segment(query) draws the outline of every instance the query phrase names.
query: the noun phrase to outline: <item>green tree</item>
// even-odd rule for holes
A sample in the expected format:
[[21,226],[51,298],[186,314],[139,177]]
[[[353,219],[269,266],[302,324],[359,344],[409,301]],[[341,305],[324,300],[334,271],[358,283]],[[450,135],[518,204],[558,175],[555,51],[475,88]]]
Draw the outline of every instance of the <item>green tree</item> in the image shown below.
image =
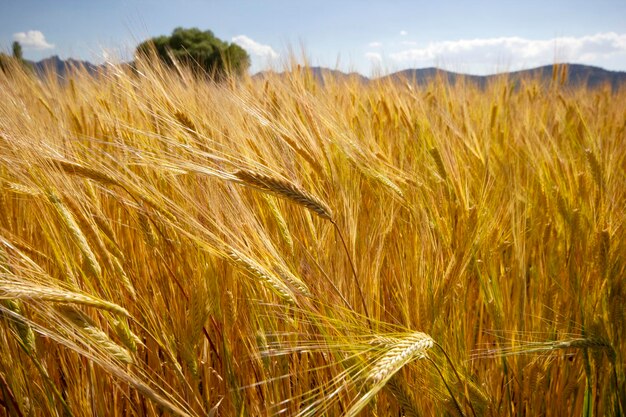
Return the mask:
[[173,65],[173,59],[185,65],[193,67],[200,67],[210,75],[219,78],[230,72],[240,74],[247,70],[250,64],[250,58],[246,51],[236,44],[226,42],[216,37],[211,30],[203,31],[197,28],[186,29],[178,27],[174,30],[170,36],[161,36],[152,38],[141,43],[137,48],[136,56],[146,56],[154,51],[160,59],[168,65]]
[[21,61],[23,60],[23,55],[22,48],[21,44],[17,41],[14,41],[12,45],[12,49],[13,57],[18,60]]
[[23,59],[22,45],[18,41],[14,41],[12,45],[12,56],[5,53],[0,53],[0,70],[5,71],[10,71],[11,69],[22,68],[28,70],[33,70],[31,63]]
[[0,71],[4,71],[8,70],[9,66],[10,66],[11,58],[9,55],[0,52]]

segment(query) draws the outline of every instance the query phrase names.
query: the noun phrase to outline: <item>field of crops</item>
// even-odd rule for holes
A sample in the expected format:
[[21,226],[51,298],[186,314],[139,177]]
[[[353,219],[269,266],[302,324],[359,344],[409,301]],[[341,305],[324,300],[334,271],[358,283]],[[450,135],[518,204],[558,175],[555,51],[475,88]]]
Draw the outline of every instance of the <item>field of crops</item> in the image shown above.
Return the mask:
[[113,66],[96,78],[78,70],[67,80],[37,78],[16,65],[0,75],[0,416],[516,416],[623,416],[626,411],[626,90],[564,88],[565,71],[557,66],[549,84],[533,79],[514,84],[503,77],[482,90],[467,83],[434,82],[425,88],[402,82],[319,82],[299,66],[287,74],[210,83],[184,70],[166,69],[156,62],[138,62],[136,70]]

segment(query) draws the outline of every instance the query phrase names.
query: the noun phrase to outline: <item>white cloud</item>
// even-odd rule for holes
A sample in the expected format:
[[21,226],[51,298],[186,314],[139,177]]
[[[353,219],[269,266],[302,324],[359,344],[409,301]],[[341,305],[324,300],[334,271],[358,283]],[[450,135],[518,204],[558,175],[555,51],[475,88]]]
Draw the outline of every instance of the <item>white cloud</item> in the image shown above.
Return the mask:
[[271,46],[261,44],[248,37],[244,35],[239,35],[232,38],[232,42],[236,43],[252,55],[260,57],[272,58],[273,59],[278,58],[278,53],[273,50]]
[[407,36],[408,34],[409,33],[405,30],[401,30],[400,33],[401,36]]
[[381,64],[382,62],[382,57],[380,53],[372,52],[369,52],[365,53],[365,58],[372,62],[374,64]]
[[26,32],[19,32],[13,34],[13,39],[21,44],[25,48],[39,50],[52,49],[56,46],[47,42],[44,35],[41,31],[34,30],[30,30]]
[[420,48],[413,48],[390,54],[391,59],[400,63],[432,63],[436,60],[442,60],[467,64],[482,64],[487,61],[491,62],[513,60],[529,65],[539,64],[547,64],[557,61],[563,61],[592,63],[597,59],[609,57],[618,54],[626,54],[626,34],[619,34],[611,32],[579,37],[563,37],[541,40],[534,40],[517,37],[506,37],[434,42]]
[[375,42],[370,42],[368,45],[369,47],[376,48],[382,47],[382,43],[377,41],[373,41]]

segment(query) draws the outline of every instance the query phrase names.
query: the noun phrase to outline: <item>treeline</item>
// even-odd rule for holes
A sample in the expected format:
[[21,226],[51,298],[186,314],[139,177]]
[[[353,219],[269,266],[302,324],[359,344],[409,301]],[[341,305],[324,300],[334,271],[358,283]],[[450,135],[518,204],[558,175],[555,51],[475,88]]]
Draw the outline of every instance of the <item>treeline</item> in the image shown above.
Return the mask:
[[23,59],[23,50],[21,45],[18,41],[14,41],[12,45],[12,56],[4,53],[0,53],[0,69],[3,70],[9,68],[12,61],[22,65],[28,68],[28,69],[32,69],[32,65]]
[[[180,66],[192,69],[197,75],[206,76],[215,79],[222,79],[228,74],[240,75],[246,72],[250,66],[250,57],[246,51],[237,44],[224,41],[217,37],[209,30],[203,31],[197,28],[184,29],[180,27],[175,29],[170,36],[160,36],[148,39],[136,47],[134,59],[158,59],[170,67]],[[34,69],[33,64],[23,59],[22,46],[17,41],[12,44],[12,55],[0,53],[0,69],[7,70],[11,67],[11,62],[15,62],[25,66],[30,70]],[[132,61],[131,66],[136,64]]]

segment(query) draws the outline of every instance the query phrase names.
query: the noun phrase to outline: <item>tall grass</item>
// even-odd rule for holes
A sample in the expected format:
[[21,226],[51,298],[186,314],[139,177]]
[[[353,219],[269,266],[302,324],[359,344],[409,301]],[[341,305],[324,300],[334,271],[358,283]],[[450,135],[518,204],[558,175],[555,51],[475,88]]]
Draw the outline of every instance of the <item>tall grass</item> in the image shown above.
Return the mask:
[[550,86],[531,79],[514,85],[504,76],[482,90],[470,84],[438,81],[425,87],[381,81],[367,85],[328,79],[323,87],[303,68],[286,75],[211,83],[179,68],[175,73],[152,61],[139,61],[135,71],[113,66],[95,77],[77,70],[66,80],[36,78],[16,67],[0,73],[0,284],[0,416],[81,416],[222,415],[227,416],[312,415],[617,416],[626,412],[624,281],[626,270],[626,100],[625,91],[570,89],[561,86],[562,68],[557,68]]

